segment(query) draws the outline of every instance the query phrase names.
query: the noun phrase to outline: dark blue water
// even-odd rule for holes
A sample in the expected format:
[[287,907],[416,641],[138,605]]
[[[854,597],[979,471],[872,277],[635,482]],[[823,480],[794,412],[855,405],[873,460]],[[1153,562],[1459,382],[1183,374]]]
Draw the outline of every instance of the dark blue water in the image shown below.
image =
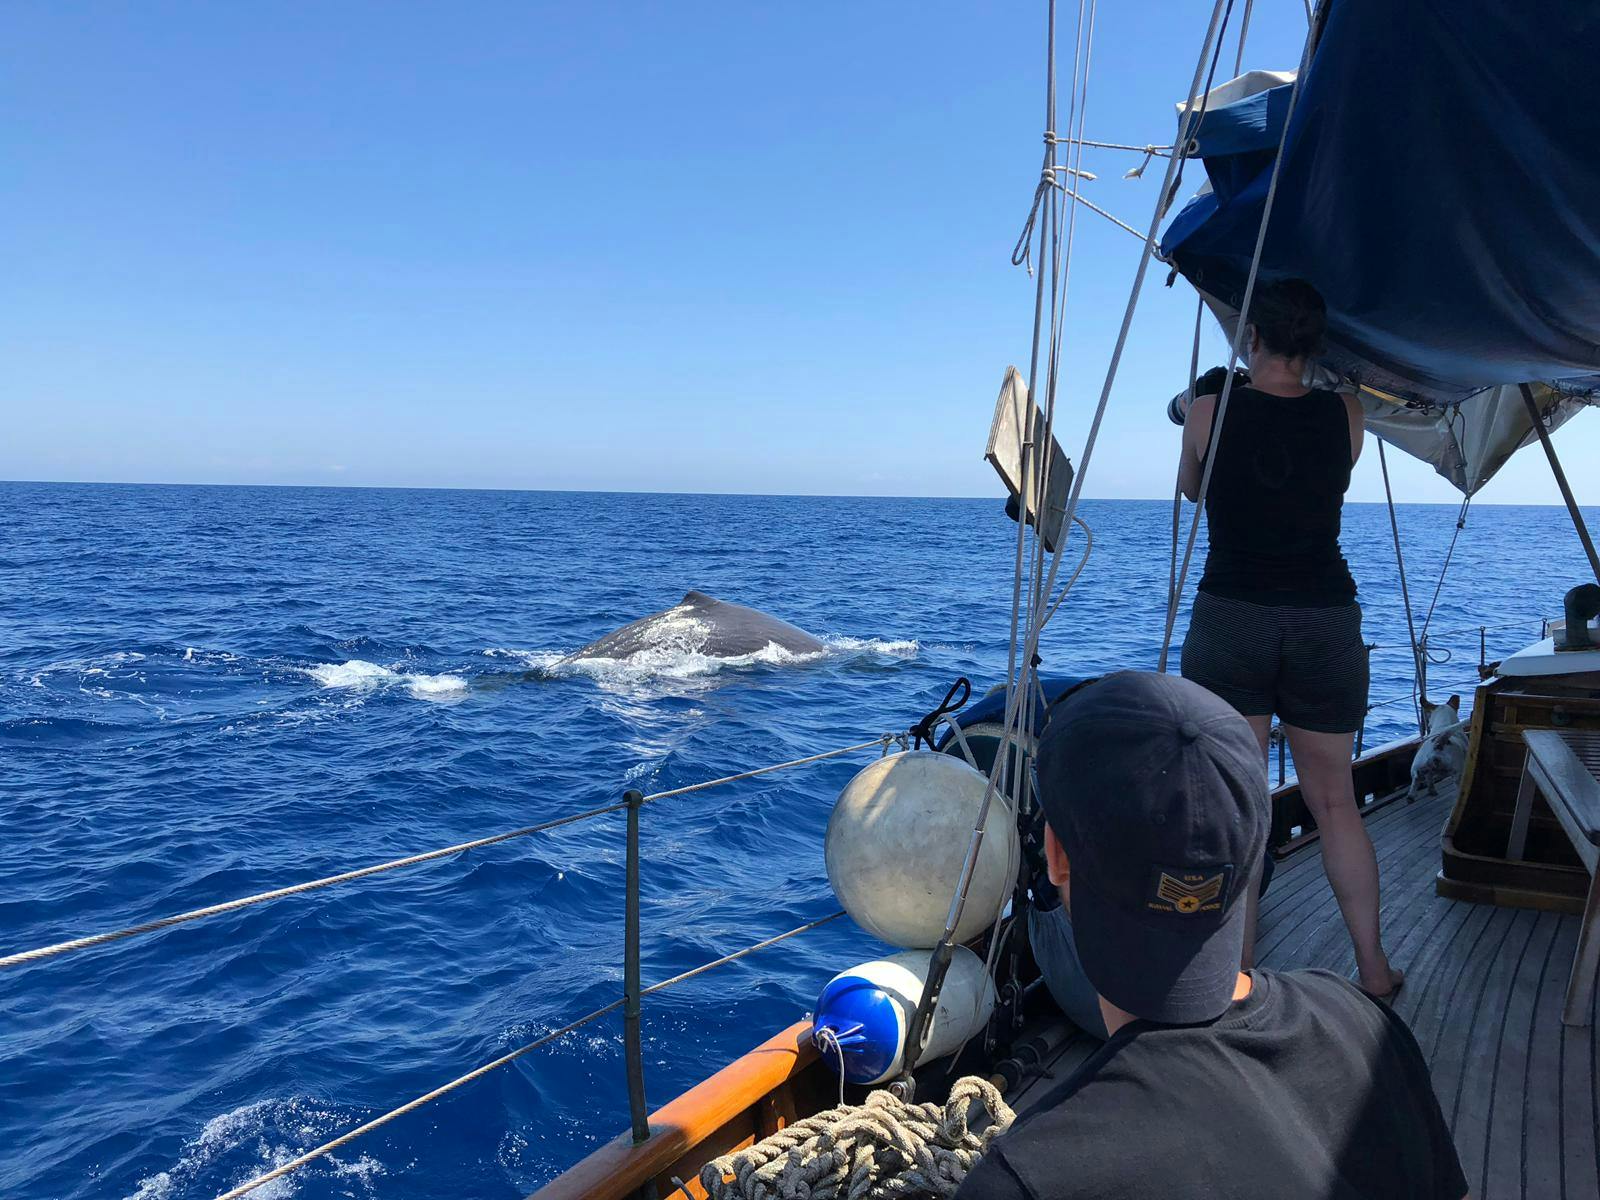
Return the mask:
[[[963,672],[984,686],[1004,669],[1012,532],[995,502],[425,491],[18,485],[0,485],[0,950],[8,952],[507,829],[614,799],[626,785],[663,789],[905,728]],[[612,999],[621,986],[622,820],[611,816],[357,884],[279,902],[0,975],[0,1195],[18,1200],[205,1198]],[[626,1124],[620,1026],[608,1017],[258,1193],[262,1197],[517,1197]],[[644,815],[645,980],[656,980],[832,910],[820,850],[830,800],[855,766],[832,763],[659,803]],[[843,921],[649,999],[644,1016],[649,1094],[658,1104],[800,1014],[829,974],[878,949]],[[1474,678],[1481,621],[1494,658],[1531,640],[1585,564],[1561,509],[1487,507],[1474,511],[1436,617],[1436,693]],[[1043,645],[1048,670],[1089,671],[1155,662],[1166,568],[1167,504],[1092,501],[1093,561]],[[674,602],[690,587],[761,606],[829,639],[829,653],[811,663],[726,665],[682,655],[627,673],[528,675],[605,630]],[[1369,744],[1410,731],[1409,660],[1384,509],[1352,505],[1345,536],[1376,650]],[[1401,512],[1414,584],[1426,600],[1454,524],[1454,508],[1416,506]]]

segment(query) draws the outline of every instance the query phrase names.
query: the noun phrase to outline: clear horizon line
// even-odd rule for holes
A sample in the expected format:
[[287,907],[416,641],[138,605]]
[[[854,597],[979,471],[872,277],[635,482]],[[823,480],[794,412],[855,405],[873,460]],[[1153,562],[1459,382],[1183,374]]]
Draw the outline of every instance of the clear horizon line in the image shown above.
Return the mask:
[[[59,487],[242,488],[265,488],[291,490],[425,491],[601,495],[714,496],[760,498],[896,500],[991,500],[1002,504],[1004,497],[992,494],[941,495],[886,493],[754,492],[699,490],[479,486],[461,485],[259,483],[171,481],[0,479],[0,486],[23,485]],[[1171,496],[1097,496],[1085,494],[1081,499],[1102,502],[1170,503]],[[1564,503],[1529,501],[1473,501],[1476,507],[1546,507],[1564,509]],[[1398,500],[1397,504],[1457,507],[1458,500]],[[1384,504],[1382,500],[1346,500],[1347,504]]]

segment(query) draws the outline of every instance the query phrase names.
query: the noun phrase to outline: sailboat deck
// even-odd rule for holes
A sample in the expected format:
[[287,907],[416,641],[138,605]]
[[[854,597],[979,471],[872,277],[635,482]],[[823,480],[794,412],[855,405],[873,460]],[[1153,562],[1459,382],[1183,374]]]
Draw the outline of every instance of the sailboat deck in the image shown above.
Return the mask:
[[[1600,1196],[1599,1061],[1592,1028],[1565,1027],[1560,1019],[1580,922],[1576,916],[1480,905],[1437,897],[1433,884],[1440,859],[1440,830],[1450,807],[1444,797],[1412,804],[1394,803],[1367,818],[1378,855],[1383,887],[1382,926],[1391,957],[1409,976],[1394,1006],[1410,1025],[1429,1061],[1437,1094],[1453,1131],[1473,1196],[1479,1200],[1546,1199]],[[1352,949],[1320,862],[1320,849],[1313,844],[1281,863],[1262,906],[1257,952],[1262,965],[1274,968],[1321,967],[1353,975]],[[1098,1044],[1079,1035],[1065,1043],[1047,1074],[1027,1083],[1013,1101],[1021,1113],[1073,1070]]]

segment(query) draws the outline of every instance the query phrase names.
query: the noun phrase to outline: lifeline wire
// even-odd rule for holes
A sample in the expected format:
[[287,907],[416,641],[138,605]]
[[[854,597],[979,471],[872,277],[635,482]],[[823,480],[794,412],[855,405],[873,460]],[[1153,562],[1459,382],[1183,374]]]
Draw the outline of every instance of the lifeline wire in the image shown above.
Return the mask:
[[[218,1196],[215,1200],[236,1200],[263,1185],[291,1173],[369,1133],[489,1073],[622,1007],[626,999],[619,998],[532,1042],[526,1044],[345,1133]],[[642,990],[641,998],[669,988],[705,972],[818,927],[844,915],[841,910],[682,973]]]
[[[70,940],[0,957],[0,969],[19,966],[193,921],[415,865],[425,863],[626,809],[626,801],[602,806],[530,826],[447,847],[280,888],[110,931]],[[641,803],[648,803],[850,754],[872,747],[887,747],[894,739],[886,733],[873,739],[814,755],[644,796]]]

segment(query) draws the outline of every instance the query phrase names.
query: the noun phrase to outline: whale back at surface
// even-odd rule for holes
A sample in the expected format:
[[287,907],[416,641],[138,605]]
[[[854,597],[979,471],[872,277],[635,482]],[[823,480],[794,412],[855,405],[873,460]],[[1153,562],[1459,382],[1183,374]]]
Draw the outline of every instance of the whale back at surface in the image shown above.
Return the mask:
[[644,651],[674,650],[722,658],[738,657],[759,652],[772,643],[794,654],[822,653],[824,645],[816,638],[788,622],[743,605],[726,602],[697,591],[690,591],[673,607],[637,620],[584,646],[570,657],[574,659],[625,659]]

